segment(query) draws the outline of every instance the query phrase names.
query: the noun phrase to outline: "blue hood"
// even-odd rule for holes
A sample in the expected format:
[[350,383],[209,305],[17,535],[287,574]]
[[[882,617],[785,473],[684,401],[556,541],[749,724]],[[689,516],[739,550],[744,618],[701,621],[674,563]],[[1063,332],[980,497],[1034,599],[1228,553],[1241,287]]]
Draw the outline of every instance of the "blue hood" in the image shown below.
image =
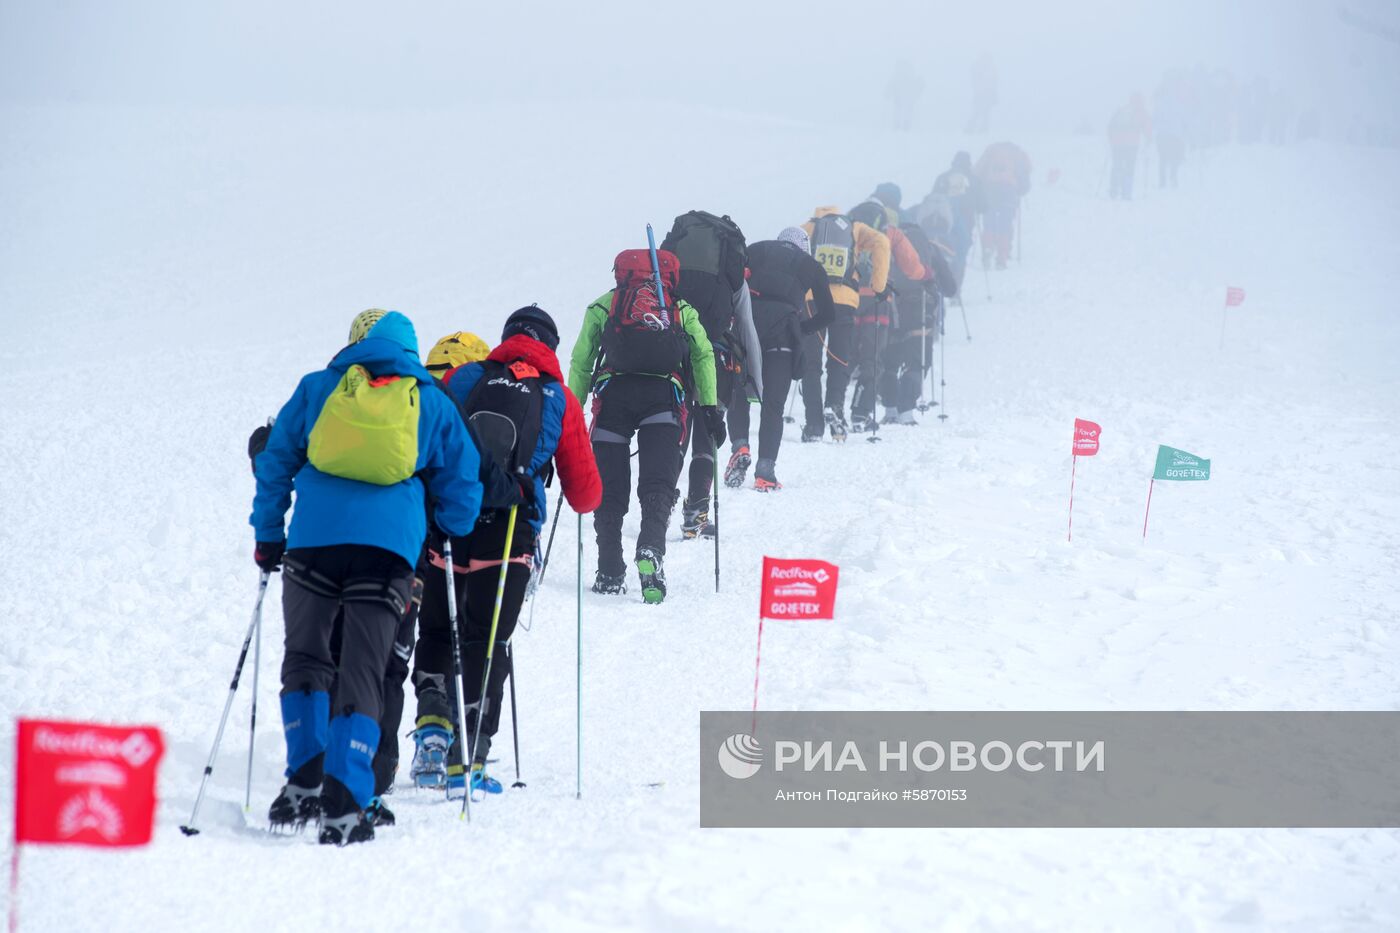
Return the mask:
[[421,363],[416,333],[410,320],[399,312],[390,310],[368,333],[364,339],[343,349],[331,362],[328,368],[342,373],[353,364],[361,364],[376,376],[396,375],[416,377],[420,383],[432,383],[432,377]]

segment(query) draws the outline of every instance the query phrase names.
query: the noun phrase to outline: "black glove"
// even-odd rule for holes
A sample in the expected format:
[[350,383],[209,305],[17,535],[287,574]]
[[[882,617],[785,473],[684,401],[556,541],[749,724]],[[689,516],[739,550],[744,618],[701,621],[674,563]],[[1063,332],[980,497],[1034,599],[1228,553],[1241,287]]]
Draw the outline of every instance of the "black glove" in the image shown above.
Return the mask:
[[250,466],[255,464],[256,457],[266,448],[271,432],[271,423],[256,428],[248,438],[248,453],[250,460]]
[[255,542],[254,561],[261,570],[268,573],[276,572],[280,568],[285,549],[285,541],[278,541],[274,542]]
[[897,294],[897,293],[893,286],[887,284],[886,288],[875,295],[877,301],[882,302],[892,300]]
[[716,447],[722,447],[726,438],[726,425],[724,412],[716,406],[704,406],[700,410],[705,422],[706,427]]

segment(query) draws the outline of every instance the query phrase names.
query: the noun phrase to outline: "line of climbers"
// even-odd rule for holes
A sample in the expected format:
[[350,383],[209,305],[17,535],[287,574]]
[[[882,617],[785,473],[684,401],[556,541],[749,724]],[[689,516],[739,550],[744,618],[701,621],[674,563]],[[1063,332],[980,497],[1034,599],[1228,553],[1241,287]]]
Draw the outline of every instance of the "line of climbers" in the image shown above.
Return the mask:
[[[664,601],[666,538],[687,450],[692,454],[680,516],[683,540],[715,535],[712,507],[720,448],[731,442],[722,482],[742,487],[752,463],[757,492],[781,490],[775,471],[790,388],[799,381],[805,408],[804,443],[914,423],[932,347],[942,331],[944,300],[957,295],[981,206],[996,203],[989,176],[974,180],[964,153],[916,209],[901,213],[899,188],[887,182],[849,212],[820,207],[808,222],[751,245],[730,218],[695,210],[678,217],[658,250],[623,250],[613,264],[614,286],[587,307],[565,380],[557,356],[559,333],[551,316],[534,304],[511,313],[494,350],[469,332],[448,334],[420,361],[416,332],[404,314],[372,308],[355,317],[348,344],[324,368],[304,376],[276,418],[248,440],[256,486],[252,515],[256,563],[265,574],[282,569],[285,652],[281,670],[281,708],[287,747],[286,783],[268,812],[273,829],[295,829],[316,820],[324,844],[363,842],[394,818],[383,802],[398,769],[398,733],[410,660],[417,705],[412,781],[456,796],[502,790],[486,769],[511,662],[510,643],[532,580],[542,570],[541,535],[556,467],[564,498],[578,514],[593,512],[598,554],[594,593],[621,594],[628,588],[622,526],[631,501],[631,445],[636,435],[640,524],[633,559],[644,601]],[[760,405],[756,465],[750,438],[752,404]],[[455,630],[448,602],[449,567],[457,611]],[[591,424],[579,401],[591,396]],[[986,248],[1001,250],[995,231]]]

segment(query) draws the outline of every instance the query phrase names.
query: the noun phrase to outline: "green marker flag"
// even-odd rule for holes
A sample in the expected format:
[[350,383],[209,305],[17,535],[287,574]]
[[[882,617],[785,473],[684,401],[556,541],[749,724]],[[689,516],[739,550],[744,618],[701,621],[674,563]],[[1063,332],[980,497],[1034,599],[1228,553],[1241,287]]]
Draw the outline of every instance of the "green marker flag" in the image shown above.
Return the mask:
[[1201,458],[1181,450],[1163,445],[1159,445],[1153,479],[1171,481],[1204,481],[1210,478],[1210,460]]
[[1210,479],[1210,460],[1199,457],[1181,450],[1163,445],[1159,445],[1153,476],[1150,482],[1144,518],[1143,538],[1146,538],[1153,489],[1157,480],[1170,481],[1205,481]]

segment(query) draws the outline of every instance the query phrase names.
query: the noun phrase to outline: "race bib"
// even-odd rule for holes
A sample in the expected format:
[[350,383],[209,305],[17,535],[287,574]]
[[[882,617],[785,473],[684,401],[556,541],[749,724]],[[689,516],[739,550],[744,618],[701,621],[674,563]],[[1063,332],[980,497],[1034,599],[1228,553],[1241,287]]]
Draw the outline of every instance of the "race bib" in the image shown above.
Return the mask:
[[850,250],[844,247],[832,245],[819,245],[815,247],[814,256],[823,267],[829,277],[835,279],[842,279],[846,277],[850,255]]

